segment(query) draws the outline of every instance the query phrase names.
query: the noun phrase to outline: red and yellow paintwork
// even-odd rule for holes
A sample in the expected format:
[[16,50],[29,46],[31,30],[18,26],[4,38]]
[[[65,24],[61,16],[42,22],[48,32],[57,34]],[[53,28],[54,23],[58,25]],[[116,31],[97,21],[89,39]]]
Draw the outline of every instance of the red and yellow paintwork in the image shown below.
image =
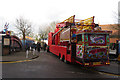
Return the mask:
[[95,26],[94,20],[94,16],[90,18],[76,22],[75,21],[75,16],[71,16],[71,17],[67,19],[60,23],[56,24],[56,28],[54,33],[50,32],[48,35],[48,41],[49,51],[58,56],[59,56],[59,58],[65,61],[68,61],[72,63],[78,63],[85,66],[97,66],[108,65],[110,64],[109,59],[108,52],[109,54],[109,33],[110,35],[111,31],[103,31],[99,28],[96,30],[94,30]]

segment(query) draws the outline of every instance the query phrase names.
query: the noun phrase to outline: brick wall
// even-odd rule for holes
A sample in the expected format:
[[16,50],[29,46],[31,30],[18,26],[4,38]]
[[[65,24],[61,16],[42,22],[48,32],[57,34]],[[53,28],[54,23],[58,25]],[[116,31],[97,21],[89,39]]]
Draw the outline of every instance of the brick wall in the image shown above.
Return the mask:
[[[118,34],[118,30],[115,29],[117,27],[117,24],[106,24],[106,25],[99,25],[102,28],[102,30],[108,30],[108,31],[112,31],[112,33],[111,36],[116,35]],[[114,37],[113,38],[110,38],[110,43],[116,43],[116,40],[118,40],[118,38]],[[113,27],[113,26],[115,26]],[[115,28],[114,28],[115,27]]]

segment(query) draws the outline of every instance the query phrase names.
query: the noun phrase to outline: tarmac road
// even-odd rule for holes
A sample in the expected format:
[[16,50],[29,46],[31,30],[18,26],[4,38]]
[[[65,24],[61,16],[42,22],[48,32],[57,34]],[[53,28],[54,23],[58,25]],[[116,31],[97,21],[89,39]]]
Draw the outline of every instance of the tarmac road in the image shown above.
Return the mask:
[[41,51],[38,58],[34,59],[31,61],[20,62],[12,63],[3,63],[2,66],[2,77],[5,78],[90,78],[88,79],[93,78],[97,78],[101,79],[108,78],[119,78],[119,75],[117,75],[106,73],[101,72],[99,71],[103,70],[107,71],[107,69],[109,70],[113,70],[112,72],[117,70],[114,66],[119,66],[118,64],[114,63],[115,64],[111,63],[114,65],[111,65],[112,67],[109,68],[109,66],[107,67],[102,66],[102,67],[89,68],[83,67],[77,64],[67,64],[59,60],[58,57],[57,57],[51,53],[46,53],[48,52]]

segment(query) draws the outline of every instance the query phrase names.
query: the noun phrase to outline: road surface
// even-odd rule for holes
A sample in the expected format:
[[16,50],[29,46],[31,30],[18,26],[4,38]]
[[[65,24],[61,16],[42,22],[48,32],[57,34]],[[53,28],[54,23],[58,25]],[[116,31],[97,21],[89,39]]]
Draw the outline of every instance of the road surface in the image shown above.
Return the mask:
[[117,74],[112,74],[101,72],[104,71],[112,70],[110,71],[112,72],[117,70],[119,70],[113,67],[115,66],[116,68],[116,66],[120,67],[119,66],[116,62],[112,62],[111,69],[106,70],[108,69],[107,68],[111,66],[105,66],[99,67],[89,68],[83,67],[78,64],[67,64],[59,60],[57,56],[56,56],[51,53],[46,52],[42,51],[41,51],[38,58],[34,59],[31,61],[20,62],[12,63],[3,63],[2,66],[2,77],[5,78],[90,78],[88,79],[93,78],[98,78],[102,79],[107,78],[119,78],[118,71]]

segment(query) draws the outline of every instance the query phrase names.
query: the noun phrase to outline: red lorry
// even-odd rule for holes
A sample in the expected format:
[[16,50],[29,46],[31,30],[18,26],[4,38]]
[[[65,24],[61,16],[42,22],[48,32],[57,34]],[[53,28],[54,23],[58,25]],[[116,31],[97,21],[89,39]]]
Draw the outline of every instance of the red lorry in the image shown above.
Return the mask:
[[60,23],[56,24],[56,28],[53,34],[53,32],[48,33],[48,51],[58,56],[62,61],[67,62],[74,63],[78,63],[84,66],[97,66],[108,65],[110,64],[109,59],[109,34],[113,32],[109,31],[102,31],[100,27],[94,23],[94,16],[90,18],[83,20],[75,21],[75,15],[74,15],[64,21]]

